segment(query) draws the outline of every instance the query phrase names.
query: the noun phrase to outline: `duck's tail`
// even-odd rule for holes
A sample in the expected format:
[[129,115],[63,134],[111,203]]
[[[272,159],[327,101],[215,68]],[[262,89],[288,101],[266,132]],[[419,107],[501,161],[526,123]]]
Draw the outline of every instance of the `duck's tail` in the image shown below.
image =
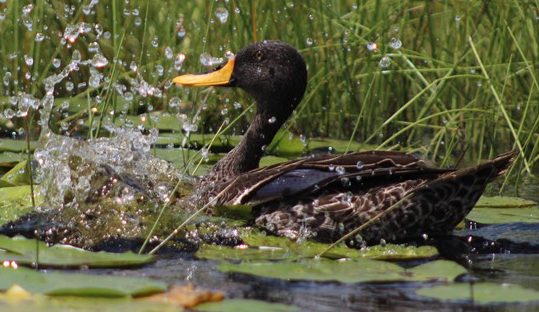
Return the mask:
[[446,173],[435,179],[428,181],[410,190],[407,195],[403,197],[403,203],[392,212],[388,213],[372,224],[367,231],[363,231],[363,235],[369,243],[377,243],[380,237],[396,241],[404,240],[415,237],[420,237],[426,234],[438,236],[450,233],[465,217],[471,211],[489,183],[506,172],[518,154],[514,151],[509,151],[479,165]]

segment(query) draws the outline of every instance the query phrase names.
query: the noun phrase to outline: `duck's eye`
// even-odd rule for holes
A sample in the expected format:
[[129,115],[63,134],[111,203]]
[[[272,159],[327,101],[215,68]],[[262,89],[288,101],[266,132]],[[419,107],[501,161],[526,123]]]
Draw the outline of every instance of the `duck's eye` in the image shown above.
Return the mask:
[[256,55],[257,60],[260,61],[263,59],[263,53],[261,51],[257,51],[255,57]]

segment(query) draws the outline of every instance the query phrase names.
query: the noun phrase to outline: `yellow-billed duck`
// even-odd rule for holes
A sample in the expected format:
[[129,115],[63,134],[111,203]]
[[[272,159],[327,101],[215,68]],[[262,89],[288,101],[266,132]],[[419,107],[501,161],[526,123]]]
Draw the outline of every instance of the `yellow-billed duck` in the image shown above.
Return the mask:
[[464,169],[441,169],[408,153],[388,151],[355,152],[342,155],[325,155],[295,160],[258,169],[265,146],[269,145],[279,129],[301,101],[307,84],[307,72],[305,62],[297,50],[285,43],[277,41],[263,41],[245,47],[223,65],[208,73],[193,75],[183,75],[172,79],[175,84],[188,87],[209,86],[239,87],[255,99],[257,108],[254,118],[239,144],[218,162],[209,173],[199,181],[198,188],[208,204],[211,198],[211,205],[253,205],[254,223],[268,232],[293,238],[307,236],[323,241],[334,241],[361,226],[358,234],[363,242],[374,244],[383,240],[396,242],[428,235],[444,235],[451,232],[473,207],[485,189],[486,185],[507,170],[515,156],[514,152],[506,153],[477,166]]

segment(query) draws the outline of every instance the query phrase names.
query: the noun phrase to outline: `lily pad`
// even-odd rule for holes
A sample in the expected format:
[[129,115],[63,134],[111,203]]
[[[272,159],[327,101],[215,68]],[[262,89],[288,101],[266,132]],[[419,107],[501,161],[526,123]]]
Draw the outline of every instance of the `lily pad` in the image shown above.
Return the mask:
[[22,161],[27,158],[27,155],[22,153],[12,152],[1,152],[0,155],[0,167],[11,167],[13,163],[18,163]]
[[57,296],[74,296],[97,297],[113,297],[142,296],[166,291],[167,285],[163,283],[143,278],[103,275],[95,275],[75,273],[62,273],[58,272],[42,273],[31,269],[23,268],[14,269],[10,268],[0,268],[0,290],[4,291],[16,284],[29,292]]
[[[0,139],[0,151],[15,152],[26,152],[27,146],[27,142],[23,140],[4,139]],[[33,141],[31,142],[30,143],[30,151],[33,151],[37,145],[37,142]]]
[[527,207],[525,208],[474,208],[466,217],[465,219],[483,224],[491,224],[514,223],[518,222],[529,223],[539,223],[539,207]]
[[[135,300],[129,297],[115,298],[104,298],[64,297],[53,297],[37,294],[32,294],[17,286],[13,286],[3,294],[0,294],[0,311],[7,311],[28,312],[43,311],[94,311],[98,305],[100,312],[114,312],[118,311],[141,312],[177,312],[182,310],[181,308],[165,303],[148,302],[141,300]],[[18,289],[13,291],[16,287]]]
[[324,282],[331,281],[346,283],[379,282],[391,282],[436,280],[451,281],[459,275],[467,271],[463,268],[449,261],[440,260],[434,262],[422,272],[422,266],[416,267],[410,270],[406,270],[397,264],[381,261],[365,259],[356,259],[348,261],[336,261],[321,259],[304,259],[299,261],[265,262],[244,262],[239,264],[223,263],[218,266],[219,270],[230,273],[240,273],[285,280],[290,281],[298,281],[303,280]]
[[[433,298],[441,300],[458,301],[471,301],[482,304],[509,302],[528,302],[539,301],[539,291],[525,288],[518,285],[506,284],[484,283],[473,284],[473,292],[470,284],[460,283],[453,284],[443,285],[419,289],[415,292],[421,296]],[[473,298],[470,297],[473,293]]]
[[[126,267],[142,265],[153,262],[154,258],[150,255],[141,255],[130,252],[124,253],[96,252],[92,252],[67,245],[55,245],[48,247],[44,242],[18,237],[11,238],[0,235],[0,261],[14,261],[19,264],[28,265],[32,265],[38,259],[40,265],[50,267],[78,267],[85,266],[94,268],[113,267]],[[39,257],[36,257],[36,249],[39,253]]]
[[0,180],[2,180],[10,183],[14,185],[26,185],[30,184],[30,177],[29,173],[27,169],[27,161],[25,160],[16,165],[10,170],[5,174],[4,174]]
[[481,207],[498,208],[514,208],[533,207],[539,205],[536,202],[522,198],[517,197],[497,196],[487,197],[489,196],[482,196],[477,203],[475,207],[477,208]]
[[241,261],[255,261],[260,260],[264,261],[271,260],[283,260],[291,258],[292,256],[288,250],[278,247],[270,247],[266,248],[250,247],[241,249],[215,245],[209,245],[205,244],[199,248],[195,255],[199,259],[218,260]]
[[207,303],[196,306],[195,308],[197,311],[212,312],[249,312],[253,311],[262,312],[288,312],[299,311],[299,308],[294,306],[276,303],[271,303],[258,300],[246,299],[229,299],[221,302],[213,303]]
[[[33,210],[31,196],[31,189],[29,185],[23,185],[25,186],[4,187],[0,188],[0,226],[1,226],[7,223],[25,215]],[[36,206],[42,203],[42,196],[36,196]],[[35,194],[39,193],[36,190]]]
[[[419,246],[421,247],[391,244],[373,246],[361,249],[355,249],[340,245],[334,247],[325,253],[324,251],[328,248],[328,244],[311,241],[296,242],[287,238],[269,235],[256,231],[246,231],[241,236],[242,240],[250,247],[248,249],[233,251],[227,254],[228,259],[243,260],[250,260],[250,257],[256,254],[266,253],[271,259],[278,256],[277,250],[283,250],[279,253],[286,256],[287,259],[312,258],[324,252],[322,256],[326,258],[336,259],[345,258],[365,258],[383,260],[407,260],[414,259],[429,258],[437,255],[438,253],[435,247],[429,246]],[[220,258],[210,258],[208,254],[201,253],[196,255],[208,259],[213,259],[217,260]],[[223,252],[225,253],[229,250],[224,248]],[[258,247],[259,251],[252,251]],[[239,255],[239,259],[234,257]]]

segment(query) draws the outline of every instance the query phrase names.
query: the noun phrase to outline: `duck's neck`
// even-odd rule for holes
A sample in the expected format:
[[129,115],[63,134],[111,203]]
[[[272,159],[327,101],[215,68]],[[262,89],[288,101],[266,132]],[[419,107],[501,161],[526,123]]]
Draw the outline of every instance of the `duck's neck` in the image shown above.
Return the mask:
[[258,168],[260,160],[264,153],[265,148],[269,145],[282,124],[285,120],[266,112],[257,112],[254,118],[239,144],[234,148],[215,165],[209,175],[213,181],[219,180],[223,181],[227,180],[245,172]]

